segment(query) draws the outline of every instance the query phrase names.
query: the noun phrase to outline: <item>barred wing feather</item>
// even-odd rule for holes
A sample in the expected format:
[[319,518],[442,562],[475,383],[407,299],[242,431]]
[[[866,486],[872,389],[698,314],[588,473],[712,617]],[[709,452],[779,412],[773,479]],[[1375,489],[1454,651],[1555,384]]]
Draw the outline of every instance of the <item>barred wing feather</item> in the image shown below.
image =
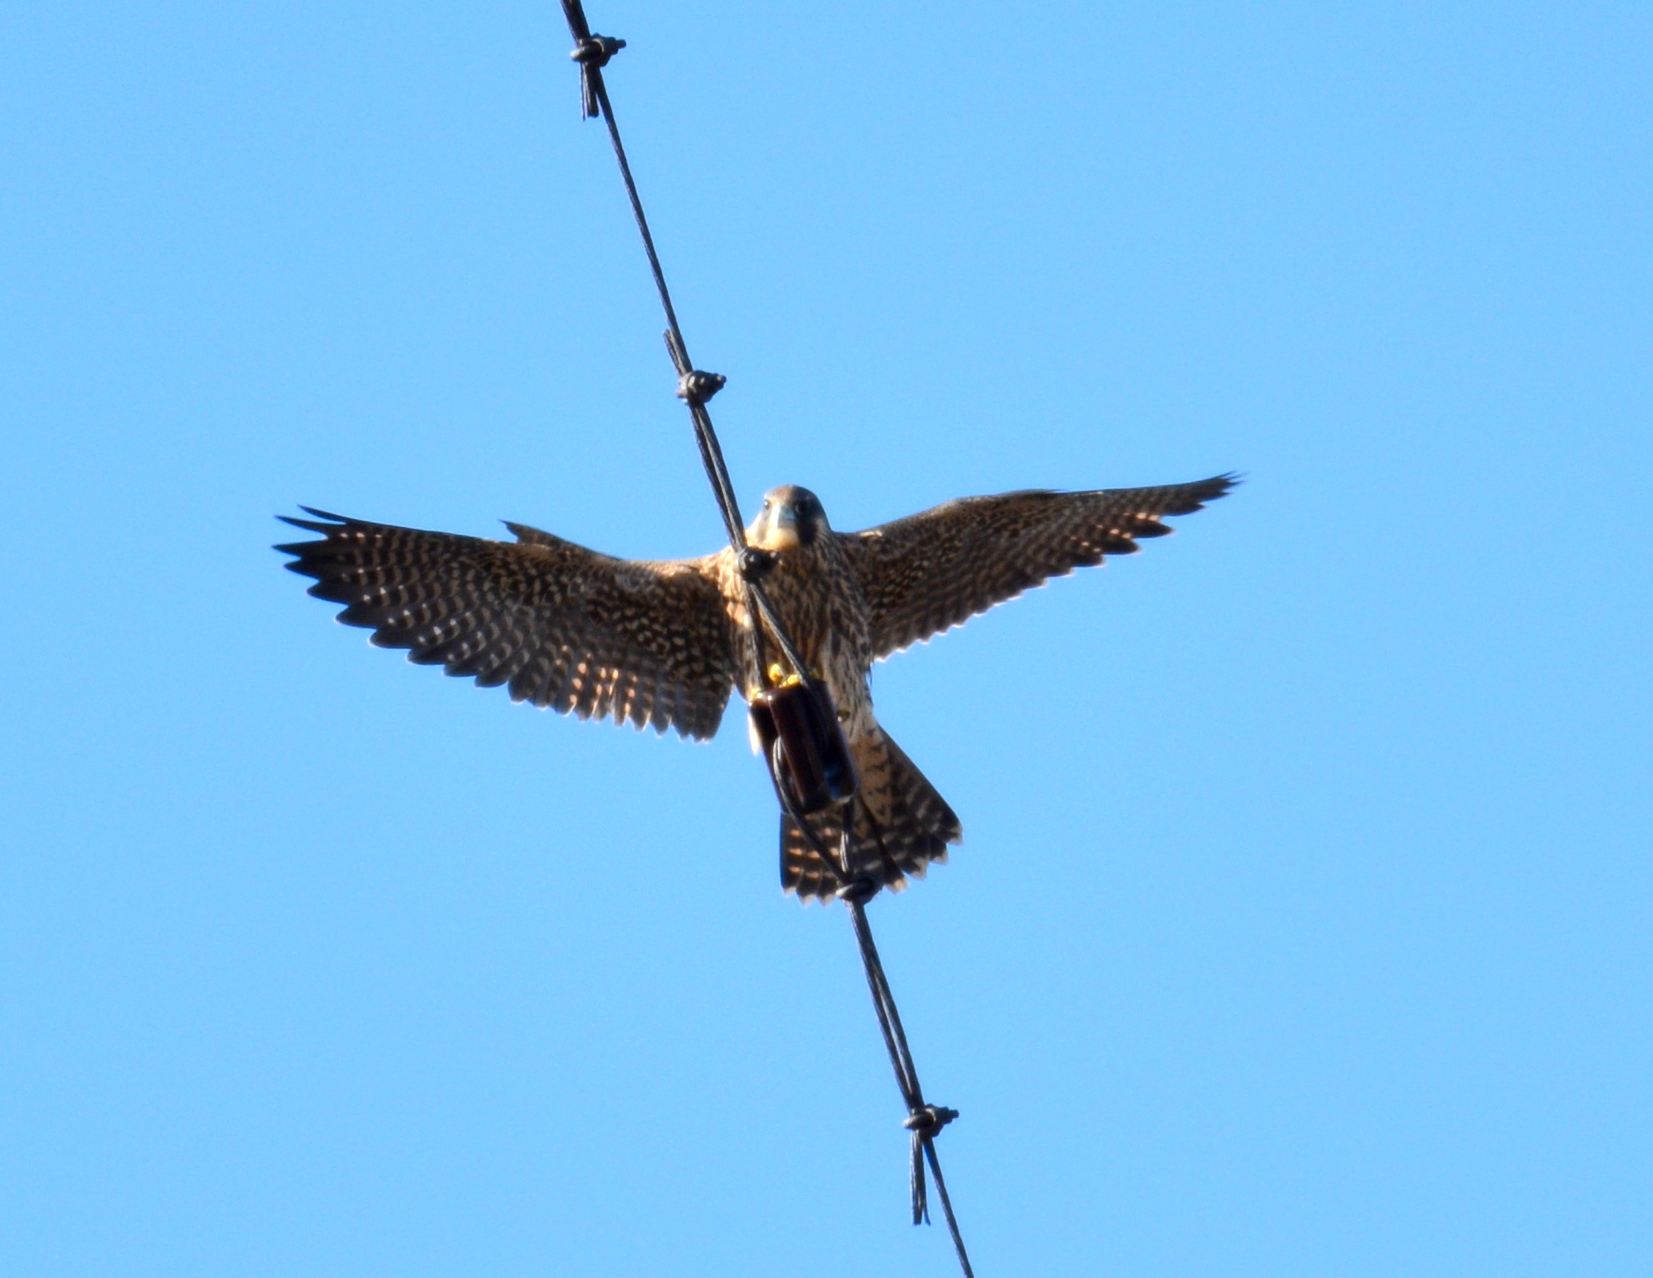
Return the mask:
[[339,621],[372,629],[373,644],[408,649],[411,662],[442,665],[450,676],[474,676],[479,686],[507,686],[512,698],[567,712],[706,738],[715,734],[734,682],[733,635],[710,559],[661,562],[627,561],[605,556],[536,529],[509,523],[515,543],[376,524],[303,508],[315,518],[284,520],[323,538],[276,547],[296,558],[287,568],[317,580],[308,593],[344,605]]
[[1231,474],[1193,483],[1159,487],[1071,492],[1036,490],[955,500],[915,515],[840,539],[869,605],[875,658],[881,658],[934,635],[1075,567],[1100,564],[1106,555],[1135,553],[1138,540],[1171,533],[1162,518],[1191,513],[1227,493],[1238,480]]

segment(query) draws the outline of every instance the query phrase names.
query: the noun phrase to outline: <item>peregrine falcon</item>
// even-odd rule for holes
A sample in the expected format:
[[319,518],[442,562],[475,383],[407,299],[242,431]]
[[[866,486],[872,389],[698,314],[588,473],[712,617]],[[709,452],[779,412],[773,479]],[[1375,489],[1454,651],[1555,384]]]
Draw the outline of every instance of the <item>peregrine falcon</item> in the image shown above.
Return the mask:
[[[344,605],[339,621],[372,629],[374,645],[409,650],[409,660],[507,689],[514,700],[700,739],[715,735],[732,688],[749,701],[759,693],[753,620],[734,549],[683,561],[629,561],[605,556],[531,527],[507,522],[515,543],[347,519],[306,507],[313,519],[284,519],[322,538],[276,547],[296,558],[286,567],[317,580],[308,593]],[[957,500],[863,532],[836,533],[815,494],[795,485],[772,489],[747,533],[747,543],[770,557],[764,588],[804,662],[830,693],[860,785],[852,798],[807,816],[814,840],[782,816],[782,887],[803,897],[831,898],[841,879],[814,847],[836,845],[847,816],[857,860],[851,871],[875,887],[898,889],[963,838],[957,815],[878,723],[867,683],[871,664],[1072,569],[1138,550],[1137,540],[1168,534],[1163,517],[1189,514],[1230,491],[1234,475],[1180,485],[1076,492],[1034,490]]]

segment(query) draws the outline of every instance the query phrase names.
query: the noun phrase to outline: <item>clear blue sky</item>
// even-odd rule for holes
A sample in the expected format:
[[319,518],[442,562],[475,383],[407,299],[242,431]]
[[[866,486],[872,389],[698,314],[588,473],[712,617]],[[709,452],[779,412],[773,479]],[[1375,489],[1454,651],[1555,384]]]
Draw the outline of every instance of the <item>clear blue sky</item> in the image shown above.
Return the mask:
[[[1653,1268],[1650,983],[1650,147],[1653,14],[1639,4],[593,4],[594,26],[630,40],[609,78],[697,362],[731,377],[716,414],[743,501],[782,481],[813,487],[838,528],[864,527],[967,492],[1166,483],[1241,469],[1247,485],[1137,556],[1060,582],[875,670],[879,714],[964,819],[954,862],[872,912],[929,1092],[963,1112],[941,1149],[981,1275],[1624,1275]],[[946,1234],[907,1226],[902,1117],[841,910],[803,909],[777,889],[773,800],[736,714],[709,747],[559,718],[375,651],[280,568],[273,515],[301,502],[390,522],[488,535],[510,517],[617,554],[665,558],[715,549],[720,530],[659,340],[661,323],[600,126],[583,122],[555,4],[29,2],[0,16],[0,493],[11,658],[0,747],[0,1269],[20,1275],[949,1275]]]

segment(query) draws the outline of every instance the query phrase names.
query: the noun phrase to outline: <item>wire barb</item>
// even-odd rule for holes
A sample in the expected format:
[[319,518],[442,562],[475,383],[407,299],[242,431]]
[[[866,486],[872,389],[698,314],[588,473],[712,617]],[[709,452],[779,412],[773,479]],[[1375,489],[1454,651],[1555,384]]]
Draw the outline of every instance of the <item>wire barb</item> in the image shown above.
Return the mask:
[[622,39],[594,34],[580,39],[570,55],[571,60],[600,68],[605,67],[616,52],[625,48],[627,42]]
[[904,1127],[922,1137],[933,1136],[949,1123],[959,1117],[958,1111],[945,1107],[933,1105],[927,1105],[910,1115],[903,1122]]
[[600,72],[618,51],[627,46],[623,39],[598,35],[577,36],[576,46],[569,56],[581,65],[581,90],[582,118],[596,118],[599,114],[602,94]]
[[748,546],[741,551],[738,560],[738,569],[743,579],[749,583],[756,583],[773,571],[777,562],[777,556],[772,552]]
[[691,407],[702,406],[717,394],[725,385],[727,380],[724,375],[691,369],[691,371],[680,376],[677,397],[685,400]]

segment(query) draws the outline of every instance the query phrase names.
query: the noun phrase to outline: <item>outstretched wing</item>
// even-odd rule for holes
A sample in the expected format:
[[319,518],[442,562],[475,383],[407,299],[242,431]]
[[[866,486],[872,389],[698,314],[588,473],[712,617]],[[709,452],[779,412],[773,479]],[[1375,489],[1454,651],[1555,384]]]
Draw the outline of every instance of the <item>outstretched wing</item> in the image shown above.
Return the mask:
[[955,500],[921,513],[840,539],[870,607],[874,657],[881,658],[940,632],[1077,566],[1101,564],[1105,555],[1135,553],[1138,539],[1170,533],[1161,517],[1188,514],[1227,493],[1238,478],[1226,475],[1190,484],[1148,488],[1070,492],[1035,490]]
[[512,698],[587,717],[604,717],[705,739],[715,734],[735,678],[732,630],[708,560],[637,562],[607,557],[533,528],[508,523],[516,543],[375,524],[304,508],[315,520],[284,519],[324,539],[275,547],[297,558],[287,568],[317,580],[308,593],[346,606],[338,620],[373,629],[373,644],[409,650],[409,661],[443,665],[450,676],[474,676],[479,686],[507,685]]

